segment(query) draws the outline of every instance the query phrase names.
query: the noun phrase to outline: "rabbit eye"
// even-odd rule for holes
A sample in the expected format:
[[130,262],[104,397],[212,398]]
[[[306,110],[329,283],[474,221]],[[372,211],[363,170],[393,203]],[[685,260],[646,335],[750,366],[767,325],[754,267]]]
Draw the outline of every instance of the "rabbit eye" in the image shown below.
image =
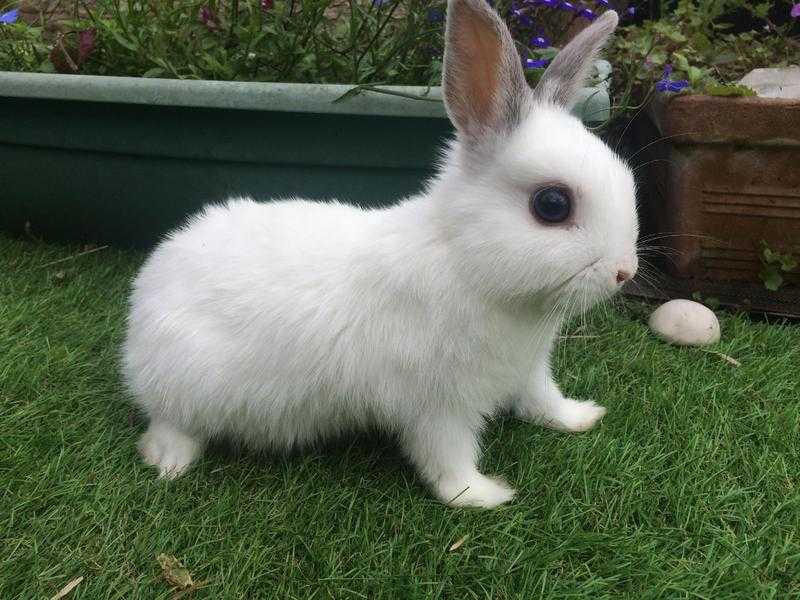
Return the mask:
[[564,188],[556,187],[547,187],[536,192],[532,197],[530,201],[530,209],[533,215],[546,223],[560,223],[566,220],[569,216],[571,212],[571,200],[568,192]]

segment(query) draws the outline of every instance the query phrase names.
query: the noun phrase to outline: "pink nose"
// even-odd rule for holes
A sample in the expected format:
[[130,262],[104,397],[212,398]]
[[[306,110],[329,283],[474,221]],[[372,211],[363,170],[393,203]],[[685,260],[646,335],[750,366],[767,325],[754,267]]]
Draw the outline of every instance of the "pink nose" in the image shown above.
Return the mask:
[[620,270],[619,270],[616,276],[616,280],[618,284],[621,284],[630,279],[631,279],[631,275],[628,271]]

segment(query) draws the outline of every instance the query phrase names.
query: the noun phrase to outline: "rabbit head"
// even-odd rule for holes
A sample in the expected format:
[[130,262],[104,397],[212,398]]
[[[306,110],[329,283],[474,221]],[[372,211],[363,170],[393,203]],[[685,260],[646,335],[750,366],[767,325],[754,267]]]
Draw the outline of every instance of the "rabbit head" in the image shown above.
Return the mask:
[[607,11],[558,53],[534,90],[527,85],[520,58],[507,27],[485,0],[448,0],[443,84],[445,104],[458,134],[444,157],[444,166],[434,186],[439,211],[458,262],[471,285],[490,296],[506,300],[573,299],[584,308],[614,293],[637,272],[636,240],[638,233],[634,180],[631,170],[610,148],[569,112],[581,87],[585,84],[596,56],[617,25],[618,17],[614,11]]

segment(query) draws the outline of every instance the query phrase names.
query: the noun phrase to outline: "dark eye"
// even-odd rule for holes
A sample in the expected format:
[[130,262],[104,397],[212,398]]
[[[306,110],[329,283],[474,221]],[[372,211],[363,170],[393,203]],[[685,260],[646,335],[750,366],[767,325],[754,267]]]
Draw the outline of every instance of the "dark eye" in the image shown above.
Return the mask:
[[564,221],[569,217],[571,210],[571,202],[569,194],[565,189],[557,187],[549,187],[540,190],[535,193],[531,199],[530,204],[531,213],[546,223],[560,223]]

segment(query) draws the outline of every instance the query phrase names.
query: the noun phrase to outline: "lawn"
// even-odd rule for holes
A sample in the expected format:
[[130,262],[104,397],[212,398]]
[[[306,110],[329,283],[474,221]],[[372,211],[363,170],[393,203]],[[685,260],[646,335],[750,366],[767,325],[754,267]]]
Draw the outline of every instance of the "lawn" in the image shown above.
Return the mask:
[[50,598],[75,577],[84,578],[66,598],[171,598],[174,594],[155,557],[162,553],[179,558],[203,586],[191,598],[687,598],[800,598],[800,326],[722,313],[722,342],[710,350],[673,348],[654,339],[644,324],[651,307],[630,300],[599,309],[571,326],[555,357],[561,383],[572,396],[597,399],[610,410],[597,430],[578,435],[563,434],[507,419],[496,420],[485,435],[485,471],[505,476],[520,492],[516,502],[492,512],[449,509],[432,500],[390,441],[367,435],[291,457],[262,456],[213,448],[187,476],[175,482],[160,481],[138,461],[134,445],[145,424],[131,409],[116,372],[128,282],[144,256],[109,248],[75,257],[82,249],[0,238],[0,599]]

